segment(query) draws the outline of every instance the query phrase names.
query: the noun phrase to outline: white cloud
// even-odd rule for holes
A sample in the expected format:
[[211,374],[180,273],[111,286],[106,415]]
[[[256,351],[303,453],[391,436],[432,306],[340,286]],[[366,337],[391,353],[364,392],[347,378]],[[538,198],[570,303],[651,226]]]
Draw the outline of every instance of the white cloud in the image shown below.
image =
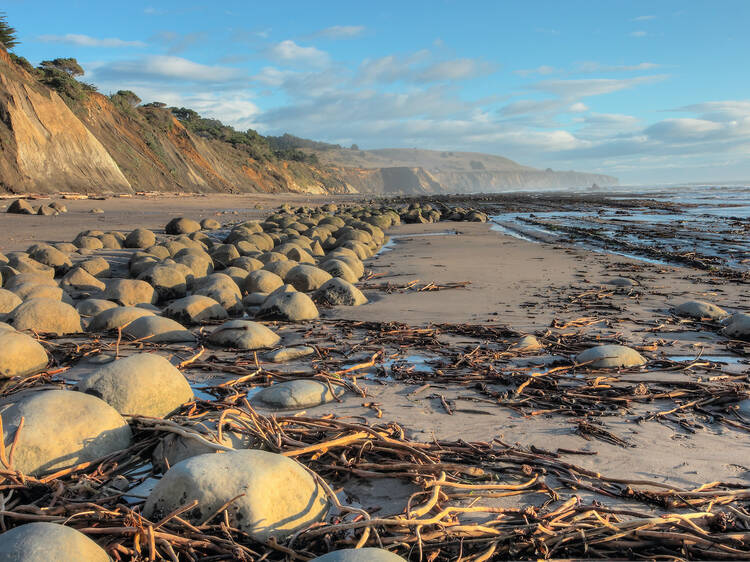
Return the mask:
[[388,83],[404,80],[413,76],[413,67],[428,60],[430,56],[429,51],[425,49],[405,56],[391,55],[374,59],[365,59],[360,63],[359,70],[359,79],[363,84]]
[[531,89],[557,95],[563,98],[579,98],[600,95],[633,88],[639,85],[665,80],[666,75],[655,75],[653,76],[645,76],[623,79],[612,79],[600,78],[565,80],[550,80],[538,82],[531,85]]
[[526,77],[534,74],[543,75],[548,75],[558,73],[562,71],[552,66],[542,65],[538,67],[533,69],[523,69],[514,71],[515,74]]
[[584,103],[580,102],[577,102],[572,104],[568,107],[568,111],[576,113],[580,113],[588,111],[589,109]]
[[350,25],[346,26],[336,25],[324,29],[314,34],[316,36],[332,39],[349,39],[361,36],[366,30],[365,26],[359,25]]
[[422,82],[454,81],[468,79],[488,74],[494,71],[495,66],[485,62],[474,59],[466,58],[442,61],[430,65],[417,74],[415,81]]
[[65,35],[42,35],[38,37],[39,41],[54,43],[61,43],[84,47],[114,48],[131,47],[145,47],[146,43],[139,41],[129,41],[116,38],[95,38],[87,35],[77,34],[67,34]]
[[391,55],[375,59],[366,59],[360,63],[358,81],[363,84],[386,84],[401,81],[417,83],[454,82],[474,78],[494,72],[498,66],[479,59],[464,58],[445,60],[435,60],[431,52],[425,49],[406,55]]
[[161,55],[151,55],[139,59],[89,64],[86,68],[92,80],[114,81],[118,80],[143,80],[148,82],[161,81],[181,81],[211,83],[220,83],[238,79],[242,76],[241,71],[233,68],[200,64],[181,57]]
[[268,49],[267,53],[270,58],[281,64],[292,65],[303,65],[324,66],[331,61],[327,53],[314,47],[303,47],[291,40],[284,40]]
[[621,72],[644,71],[660,68],[661,65],[650,62],[644,62],[632,65],[607,65],[591,61],[587,61],[576,64],[576,72],[584,73],[611,72]]
[[631,19],[630,21],[637,22],[654,20],[657,17],[654,15],[642,15]]
[[655,124],[647,128],[645,132],[650,138],[665,141],[691,141],[709,138],[721,132],[723,137],[728,133],[726,125],[718,122],[701,119],[689,118],[681,118],[677,119],[668,119]]
[[637,30],[629,33],[631,37],[641,38],[646,36],[649,34],[645,31],[641,30]]

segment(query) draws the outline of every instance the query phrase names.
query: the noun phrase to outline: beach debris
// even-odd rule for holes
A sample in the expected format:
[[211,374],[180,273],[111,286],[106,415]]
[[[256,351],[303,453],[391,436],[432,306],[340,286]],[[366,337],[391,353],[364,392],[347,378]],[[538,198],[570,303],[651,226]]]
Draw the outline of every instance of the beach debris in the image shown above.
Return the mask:
[[128,447],[131,439],[131,429],[117,411],[104,401],[92,395],[68,390],[44,390],[15,397],[11,404],[2,413],[3,435],[6,451],[13,447],[13,458],[7,460],[12,469],[25,474],[39,476],[92,461]]
[[155,353],[139,353],[112,362],[88,375],[76,385],[76,390],[99,397],[123,415],[134,415],[156,417],[163,417],[193,399],[193,391],[182,373],[165,358]]
[[107,562],[111,560],[107,553],[95,542],[84,534],[70,527],[58,523],[44,522],[34,522],[18,526],[0,534],[0,560],[18,562],[56,561],[61,562]]
[[583,364],[590,368],[620,368],[635,367],[644,365],[648,362],[642,355],[635,350],[626,346],[614,344],[610,344],[592,347],[580,353],[575,357],[576,363]]
[[279,409],[299,409],[317,406],[334,400],[345,392],[344,388],[331,386],[322,381],[316,380],[298,379],[274,384],[260,391],[255,398],[267,405]]
[[245,532],[258,541],[264,542],[271,538],[282,539],[322,519],[328,510],[328,502],[324,492],[313,476],[295,461],[282,455],[258,450],[236,450],[218,454],[208,454],[191,457],[172,466],[156,485],[146,501],[143,511],[145,516],[157,520],[164,518],[177,509],[192,503],[193,507],[181,515],[197,526],[205,525],[226,511],[231,526]]
[[274,347],[281,341],[280,337],[264,325],[257,322],[242,320],[230,320],[218,326],[208,337],[207,341],[214,345],[224,347],[248,350],[255,350]]

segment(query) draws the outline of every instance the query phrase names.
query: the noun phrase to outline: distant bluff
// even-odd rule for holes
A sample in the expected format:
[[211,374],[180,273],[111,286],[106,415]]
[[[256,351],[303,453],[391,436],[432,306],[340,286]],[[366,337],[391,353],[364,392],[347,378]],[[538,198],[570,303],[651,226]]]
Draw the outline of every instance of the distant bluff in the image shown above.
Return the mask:
[[136,191],[250,193],[254,192],[343,193],[444,193],[490,191],[512,188],[586,187],[595,183],[601,186],[616,185],[617,178],[595,174],[544,171],[526,167],[501,157],[478,154],[399,149],[362,151],[292,137],[264,137],[251,130],[240,132],[184,108],[169,108],[157,103],[142,105],[135,94],[125,91],[107,97],[69,76],[42,75],[23,59],[10,55],[0,46],[0,191],[19,193],[51,193],[65,191],[88,193],[127,193]]

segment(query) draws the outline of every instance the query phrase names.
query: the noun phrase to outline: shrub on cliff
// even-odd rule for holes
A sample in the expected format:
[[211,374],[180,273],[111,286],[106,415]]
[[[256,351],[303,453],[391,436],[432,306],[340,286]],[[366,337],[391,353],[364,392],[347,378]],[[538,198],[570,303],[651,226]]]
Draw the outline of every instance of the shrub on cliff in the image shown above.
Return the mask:
[[8,51],[12,49],[19,44],[16,37],[16,30],[7,24],[5,13],[0,11],[0,44],[1,42]]

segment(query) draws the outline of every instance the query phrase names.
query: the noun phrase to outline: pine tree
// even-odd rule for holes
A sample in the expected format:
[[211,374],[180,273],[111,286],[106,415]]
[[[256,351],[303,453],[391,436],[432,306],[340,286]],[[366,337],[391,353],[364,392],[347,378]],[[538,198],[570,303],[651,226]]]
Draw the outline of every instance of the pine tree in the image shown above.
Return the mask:
[[16,38],[16,30],[7,24],[5,13],[0,12],[0,42],[4,45],[6,49],[10,50],[17,46],[18,42]]

